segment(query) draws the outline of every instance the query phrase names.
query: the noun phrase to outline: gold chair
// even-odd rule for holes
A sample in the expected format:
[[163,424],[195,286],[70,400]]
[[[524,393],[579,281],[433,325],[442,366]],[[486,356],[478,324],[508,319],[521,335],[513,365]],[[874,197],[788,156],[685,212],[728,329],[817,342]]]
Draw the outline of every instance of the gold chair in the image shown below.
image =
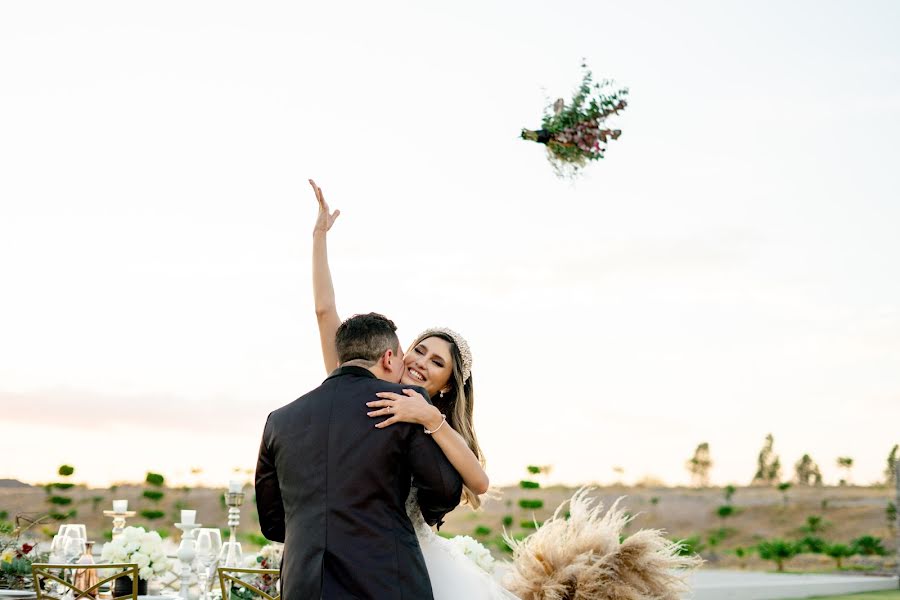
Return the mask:
[[[244,588],[266,600],[280,600],[280,593],[275,591],[273,595],[257,587],[258,581],[267,586],[275,585],[280,576],[280,569],[253,569],[218,567],[217,571],[221,587],[223,600],[230,600],[232,588]],[[240,575],[258,576],[251,581],[247,581],[252,577],[241,578]]]
[[[32,568],[33,583],[38,600],[60,600],[60,596],[67,595],[72,591],[72,596],[66,600],[93,599],[99,595],[100,586],[109,582],[113,582],[110,587],[113,600],[129,598],[133,600],[137,600],[138,591],[139,570],[137,564],[59,564],[33,563]],[[127,578],[132,580],[131,593],[120,596],[114,596],[114,581],[120,578]],[[62,586],[64,590],[60,595],[56,595],[51,589],[44,589],[46,582],[54,582]],[[113,570],[111,575],[102,578],[100,571]],[[67,570],[72,572],[72,577],[66,577]]]

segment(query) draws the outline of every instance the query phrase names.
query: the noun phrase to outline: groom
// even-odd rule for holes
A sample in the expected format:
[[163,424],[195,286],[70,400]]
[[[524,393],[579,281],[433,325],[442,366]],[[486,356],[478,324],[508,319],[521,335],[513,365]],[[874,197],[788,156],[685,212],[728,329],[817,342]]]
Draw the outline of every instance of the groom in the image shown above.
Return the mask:
[[[256,473],[256,498],[261,530],[267,539],[285,543],[281,575],[283,600],[378,599],[432,599],[432,589],[415,532],[404,508],[411,482],[418,490],[418,501],[426,521],[433,525],[459,503],[463,481],[434,441],[418,426],[401,422],[384,429],[375,429],[366,405],[380,391],[402,392],[399,383],[404,368],[394,323],[381,315],[371,313],[348,318],[337,330],[336,345],[341,365],[319,387],[269,415],[262,437]],[[426,391],[415,389],[427,398]]]

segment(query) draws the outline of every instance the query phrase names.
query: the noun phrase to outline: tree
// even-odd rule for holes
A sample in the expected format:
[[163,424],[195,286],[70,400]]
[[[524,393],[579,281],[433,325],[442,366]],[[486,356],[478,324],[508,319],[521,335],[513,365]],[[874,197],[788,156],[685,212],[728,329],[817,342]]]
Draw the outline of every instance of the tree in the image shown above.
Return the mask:
[[838,569],[842,569],[842,560],[854,555],[853,549],[849,546],[842,544],[833,544],[826,547],[825,553],[836,561],[836,566]]
[[724,496],[726,504],[730,504],[733,497],[737,490],[736,486],[730,484],[725,486],[724,491]]
[[[153,502],[156,507],[166,494],[162,491],[165,481],[164,476],[158,473],[148,472],[144,481],[153,488],[142,491],[143,497]],[[162,517],[166,514],[157,508],[147,509],[141,511],[140,515],[149,520],[155,520]]]
[[823,481],[819,467],[808,454],[804,454],[801,458],[795,465],[795,478],[798,485],[805,486],[821,486]]
[[887,459],[887,465],[884,472],[886,485],[890,486],[894,486],[896,482],[897,473],[896,473],[898,457],[898,449],[900,449],[900,445],[895,444],[891,450]]
[[784,482],[777,485],[778,490],[782,493],[783,499],[783,505],[786,507],[788,504],[789,498],[787,492],[792,486],[792,484],[788,482]]
[[[66,481],[51,483],[44,487],[48,495],[47,501],[52,505],[50,511],[50,517],[56,520],[63,520],[72,518],[77,516],[77,510],[73,508],[63,512],[64,508],[72,504],[73,499],[65,493],[76,485],[69,480],[75,471],[74,467],[65,464],[58,467],[58,474],[62,477],[66,479]],[[56,494],[53,490],[57,490]]]
[[886,556],[888,551],[883,547],[881,538],[876,537],[869,535],[865,535],[855,539],[851,543],[851,547],[854,553],[866,556],[871,556],[875,555],[880,556]]
[[713,464],[710,455],[709,443],[703,442],[696,447],[693,457],[687,461],[686,466],[690,473],[694,484],[698,487],[707,487],[709,484],[709,472]]
[[853,459],[850,457],[837,457],[837,464],[839,468],[843,469],[846,473],[845,477],[841,481],[841,485],[846,485],[850,480],[850,474],[853,464]]
[[780,539],[772,539],[758,543],[757,549],[759,556],[765,560],[771,560],[775,562],[779,573],[784,571],[784,562],[798,554],[800,549],[795,543]]
[[753,484],[771,485],[775,484],[781,480],[781,468],[780,459],[778,455],[774,453],[774,439],[771,433],[766,436],[764,445],[758,456],[758,467],[753,479]]

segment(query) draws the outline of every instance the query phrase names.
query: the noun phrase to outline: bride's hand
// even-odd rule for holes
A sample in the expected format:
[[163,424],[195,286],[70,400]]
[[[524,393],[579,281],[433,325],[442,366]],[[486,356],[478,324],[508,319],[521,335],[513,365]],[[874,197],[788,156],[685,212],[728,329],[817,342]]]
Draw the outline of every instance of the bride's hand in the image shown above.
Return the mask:
[[366,413],[373,418],[389,415],[391,417],[376,424],[376,428],[383,428],[398,422],[412,423],[422,425],[429,429],[437,428],[442,421],[443,417],[438,409],[426,401],[422,395],[411,389],[403,389],[404,395],[391,392],[380,392],[375,394],[381,399],[367,403],[367,407],[379,409]]
[[340,209],[330,213],[328,204],[325,200],[321,189],[315,183],[311,178],[309,182],[315,193],[319,206],[319,210],[316,222],[314,226],[314,233],[319,232],[325,233],[330,230],[335,221],[340,214]]

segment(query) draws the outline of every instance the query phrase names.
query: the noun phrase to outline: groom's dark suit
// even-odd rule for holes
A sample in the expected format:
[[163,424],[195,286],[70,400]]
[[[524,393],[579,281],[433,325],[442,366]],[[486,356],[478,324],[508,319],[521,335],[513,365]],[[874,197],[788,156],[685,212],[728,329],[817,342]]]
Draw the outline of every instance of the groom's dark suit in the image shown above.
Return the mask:
[[269,415],[263,435],[256,473],[256,498],[261,529],[266,538],[285,543],[281,575],[283,600],[356,599],[432,599],[432,589],[415,533],[404,507],[412,482],[418,489],[418,501],[427,522],[434,524],[459,503],[463,482],[434,441],[418,426],[402,423],[376,430],[375,420],[367,416],[366,402],[377,400],[376,391],[400,392],[405,387],[377,379],[368,369],[343,366],[332,373],[321,386]]

